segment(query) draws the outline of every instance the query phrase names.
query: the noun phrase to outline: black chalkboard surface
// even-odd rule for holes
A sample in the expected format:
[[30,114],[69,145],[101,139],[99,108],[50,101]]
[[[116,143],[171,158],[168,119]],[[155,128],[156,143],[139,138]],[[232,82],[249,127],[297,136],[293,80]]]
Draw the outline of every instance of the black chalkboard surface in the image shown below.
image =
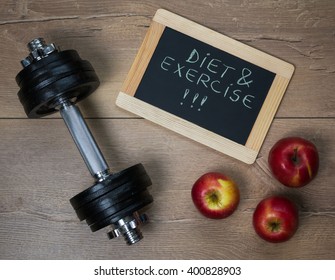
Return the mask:
[[250,164],[254,162],[294,71],[293,65],[244,44],[170,12],[163,10],[158,10],[155,15],[138,53],[122,87],[116,102],[118,106],[228,155]]
[[252,128],[276,74],[191,37],[170,28],[165,28],[148,66],[135,94],[135,97],[220,135],[240,144],[245,145]]

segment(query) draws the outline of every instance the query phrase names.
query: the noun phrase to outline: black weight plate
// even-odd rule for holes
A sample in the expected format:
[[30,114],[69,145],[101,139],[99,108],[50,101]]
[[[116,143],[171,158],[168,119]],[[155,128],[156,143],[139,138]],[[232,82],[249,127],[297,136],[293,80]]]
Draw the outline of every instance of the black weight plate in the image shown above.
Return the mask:
[[135,165],[121,171],[117,173],[112,174],[103,181],[99,183],[94,185],[73,197],[70,200],[72,207],[76,210],[93,200],[118,187],[124,184],[132,178],[136,178],[148,173],[146,173],[143,165],[140,163]]
[[20,88],[18,95],[28,117],[32,118],[41,117],[52,113],[56,111],[57,101],[60,99],[70,100],[75,98],[77,102],[91,94],[100,84],[99,80],[91,64],[87,61],[81,59],[76,51],[70,50],[71,51],[56,52],[38,61],[35,61],[24,69],[17,75],[16,80]]
[[[95,204],[106,196],[111,196],[111,194],[118,196],[120,194],[124,193],[126,188],[128,190],[126,191],[131,191],[135,190],[139,187],[145,188],[151,185],[151,181],[148,175],[145,173],[146,174],[142,174],[135,177],[127,177],[127,180],[122,181],[120,184],[115,184],[111,189],[111,184],[105,186],[105,188],[100,190],[99,192],[95,192],[92,199],[90,199],[87,203],[76,209],[74,210],[80,210],[84,208],[88,208]],[[92,198],[92,196],[88,197]],[[102,193],[103,190],[103,195]]]
[[146,193],[141,199],[140,199],[132,203],[121,210],[109,216],[102,220],[97,221],[93,224],[90,224],[91,231],[94,232],[111,224],[115,223],[120,219],[130,215],[136,211],[140,210],[141,209],[154,201],[151,195],[147,192]]
[[108,221],[111,225],[111,223],[115,223],[122,218],[131,215],[136,211],[138,211],[148,205],[153,202],[153,198],[148,192],[148,196],[140,203],[137,203],[133,205],[131,205],[119,212],[108,218]]
[[[104,194],[97,197],[80,207],[75,210],[77,211],[83,209],[90,205],[95,204],[97,200],[101,199],[107,195],[111,198],[114,194],[117,195],[124,192],[124,187],[126,187],[127,188],[129,192],[136,190],[140,184],[142,188],[145,188],[151,185],[151,181],[148,175],[147,174],[143,174],[136,177],[128,177],[128,179],[122,184],[120,184],[116,186],[111,189],[110,186],[108,186],[100,192],[98,193],[104,193]],[[95,192],[94,197],[98,194],[96,193]],[[112,189],[109,191],[107,190]]]
[[55,52],[40,60],[36,61],[35,61],[26,67],[25,67],[17,74],[16,79],[17,84],[19,85],[23,82],[21,80],[30,79],[35,76],[35,72],[40,70],[42,68],[52,66],[50,67],[55,67],[59,65],[67,63],[70,61],[75,61],[82,60],[76,50],[66,50],[59,52]]
[[93,67],[89,62],[85,61],[71,61],[67,63],[56,63],[59,65],[53,65],[53,63],[37,70],[33,74],[29,79],[24,79],[19,85],[21,89],[19,93],[19,97],[22,102],[27,95],[32,96],[36,93],[38,96],[38,91],[54,82],[63,78],[78,73],[76,72],[94,71]]
[[[76,98],[76,102],[78,102],[86,97],[92,93],[100,84],[99,80],[94,71],[77,71],[77,73],[73,73],[72,75],[64,77],[52,83],[40,90],[34,95],[30,95],[20,100],[28,117],[31,118],[37,118],[51,114],[57,111],[55,107],[57,103],[56,101],[60,99],[70,100]],[[20,96],[24,96],[22,93]]]
[[90,225],[105,219],[111,216],[124,209],[130,205],[138,202],[139,201],[143,200],[148,192],[145,190],[140,193],[129,198],[104,210],[104,211],[97,214],[96,215],[87,217],[86,222],[89,226]]
[[80,220],[84,220],[89,216],[95,215],[102,211],[131,197],[147,188],[150,178],[148,182],[148,176],[143,176],[137,177],[134,181],[130,181],[94,200],[88,203],[76,210],[77,215]]
[[137,164],[117,173],[112,174],[108,176],[105,180],[88,188],[70,199],[70,202],[74,209],[77,209],[81,207],[85,204],[97,198],[105,193],[110,191],[119,186],[125,183],[129,180],[129,177],[136,177],[141,175],[145,172],[144,168],[141,164]]
[[143,208],[153,202],[153,199],[151,195],[147,196],[144,200],[138,201],[132,204],[118,212],[106,218],[105,219],[90,225],[91,231],[94,232],[98,230],[114,223],[115,223],[122,218],[124,218],[131,215],[135,212]]

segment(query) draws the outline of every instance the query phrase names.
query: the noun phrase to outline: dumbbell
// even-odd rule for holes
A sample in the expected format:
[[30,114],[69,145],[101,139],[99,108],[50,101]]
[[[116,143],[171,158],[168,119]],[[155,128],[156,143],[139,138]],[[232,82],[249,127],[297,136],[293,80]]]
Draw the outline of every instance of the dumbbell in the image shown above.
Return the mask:
[[95,180],[95,184],[87,189],[71,198],[70,202],[80,220],[85,220],[93,232],[105,227],[109,227],[107,234],[110,239],[121,236],[125,238],[128,245],[132,245],[143,238],[140,227],[148,221],[147,215],[141,210],[154,201],[146,188],[151,185],[151,180],[142,164],[137,164],[117,173],[112,174],[79,109],[75,104],[88,96],[96,90],[100,83],[98,78],[92,66],[88,61],[82,60],[75,49],[62,51],[53,44],[47,44],[43,38],[37,38],[28,43],[29,55],[21,61],[23,68],[16,76],[16,82],[20,88],[18,95],[26,113],[29,118],[39,118],[59,111],[89,171]]

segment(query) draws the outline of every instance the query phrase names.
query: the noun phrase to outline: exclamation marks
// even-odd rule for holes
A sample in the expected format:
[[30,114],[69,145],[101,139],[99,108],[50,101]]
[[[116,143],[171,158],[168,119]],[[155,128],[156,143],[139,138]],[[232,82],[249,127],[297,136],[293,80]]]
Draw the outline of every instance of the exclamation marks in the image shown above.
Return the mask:
[[200,94],[196,93],[193,98],[193,99],[192,103],[191,108],[195,107],[193,105],[197,99],[198,99],[199,95]]
[[[194,97],[193,95],[192,104],[191,103],[190,108],[194,108],[197,100],[198,100],[199,96],[200,96],[199,93],[195,93]],[[186,99],[187,96],[189,95],[190,91],[189,89],[186,89],[184,93],[182,101],[180,103],[181,106],[185,104],[184,103]],[[201,107],[204,105],[208,98],[208,96],[204,96],[201,100],[200,103],[200,107],[196,110],[201,111]]]
[[[184,93],[183,100],[185,100],[185,99],[189,93],[189,89],[186,89]],[[183,101],[179,104],[182,105],[183,105]]]
[[[207,100],[208,96],[204,96],[201,101],[200,106],[203,106],[204,104]],[[197,109],[199,110],[197,111],[201,111],[201,107]]]

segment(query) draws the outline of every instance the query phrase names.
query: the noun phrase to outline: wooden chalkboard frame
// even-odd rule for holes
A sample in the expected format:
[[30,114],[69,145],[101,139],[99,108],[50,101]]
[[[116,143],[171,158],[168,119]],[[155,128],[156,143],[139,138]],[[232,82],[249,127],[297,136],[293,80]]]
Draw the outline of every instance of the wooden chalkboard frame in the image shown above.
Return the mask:
[[[168,11],[160,8],[156,13],[132,66],[128,74],[116,101],[116,105],[160,125],[187,137],[246,163],[251,164],[255,161],[270,126],[284,94],[294,71],[294,66],[282,60],[260,51],[242,43],[205,27]],[[250,133],[246,144],[242,145],[194,124],[134,97],[152,56],[166,27],[168,27],[229,53],[246,61],[275,73],[275,77]]]

